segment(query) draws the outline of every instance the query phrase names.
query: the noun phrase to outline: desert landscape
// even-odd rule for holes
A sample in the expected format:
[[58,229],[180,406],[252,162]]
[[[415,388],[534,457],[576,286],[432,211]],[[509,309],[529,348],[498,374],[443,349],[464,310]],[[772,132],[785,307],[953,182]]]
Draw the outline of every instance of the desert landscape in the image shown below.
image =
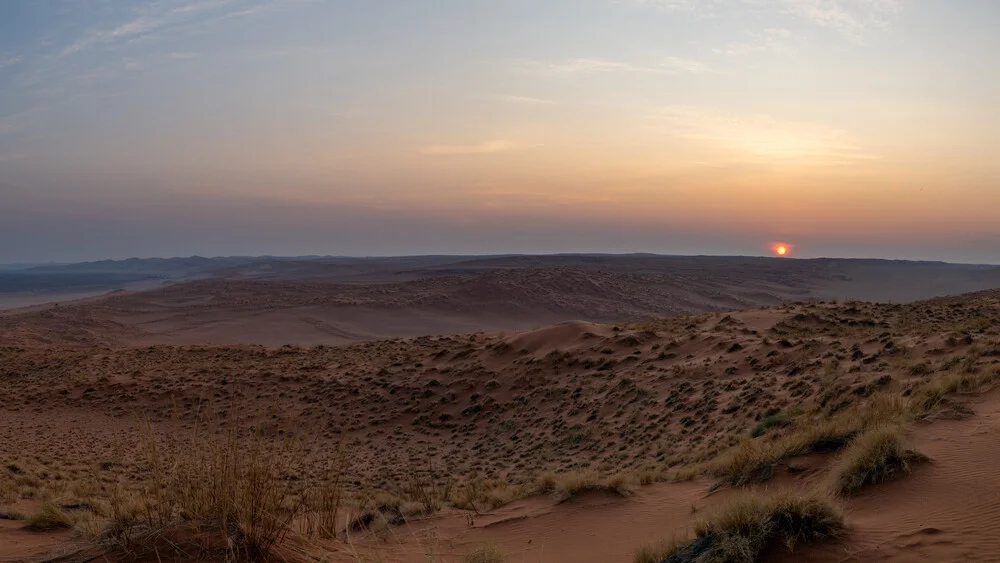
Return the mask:
[[840,563],[1000,561],[1000,71],[1000,2],[993,0],[1,0],[0,28],[0,563]]
[[[9,310],[0,315],[0,376],[6,396],[0,414],[0,561],[204,560],[365,561],[752,561],[989,560],[1000,545],[991,525],[1000,491],[989,475],[999,459],[1000,396],[992,390],[1000,375],[1000,291],[931,297],[939,288],[999,285],[996,268],[921,263],[636,256],[474,257],[406,270],[395,260],[350,265],[292,261],[253,263],[158,288]],[[900,303],[832,299],[832,294],[885,295],[895,281],[930,269],[940,285],[902,287]]]

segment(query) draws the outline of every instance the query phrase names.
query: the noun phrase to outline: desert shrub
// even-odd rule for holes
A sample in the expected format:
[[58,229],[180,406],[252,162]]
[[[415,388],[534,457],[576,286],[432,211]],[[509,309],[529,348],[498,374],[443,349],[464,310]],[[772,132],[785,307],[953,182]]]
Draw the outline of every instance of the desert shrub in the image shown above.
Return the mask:
[[48,531],[58,529],[69,528],[73,526],[73,521],[66,513],[53,503],[44,503],[39,512],[30,516],[25,522],[24,528],[31,531]]
[[760,560],[760,555],[768,545],[778,541],[790,550],[797,544],[837,537],[844,530],[843,518],[838,508],[827,498],[820,496],[799,496],[792,493],[782,493],[770,496],[751,494],[733,499],[714,512],[709,518],[698,523],[695,528],[695,538],[686,543],[665,542],[640,549],[636,557],[636,563],[650,563],[652,557],[662,557],[663,562],[726,563],[752,563]]
[[855,439],[843,453],[832,471],[835,492],[846,494],[853,494],[866,485],[884,482],[892,479],[901,473],[909,472],[912,463],[926,459],[923,455],[907,448],[903,437],[904,431],[900,426],[883,425],[869,430]]

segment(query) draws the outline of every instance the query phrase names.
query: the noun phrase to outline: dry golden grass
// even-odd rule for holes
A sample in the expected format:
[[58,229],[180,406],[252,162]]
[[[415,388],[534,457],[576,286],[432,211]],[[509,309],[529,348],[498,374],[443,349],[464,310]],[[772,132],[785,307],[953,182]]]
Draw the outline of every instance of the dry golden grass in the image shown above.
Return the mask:
[[951,373],[932,379],[916,389],[913,394],[914,398],[914,412],[916,416],[927,416],[932,415],[944,408],[947,401],[947,395],[957,393],[972,393],[981,391],[1000,380],[1000,370],[995,370],[987,373],[971,373],[967,371],[960,373]]
[[663,563],[685,544],[679,539],[666,539],[660,541],[645,545],[637,549],[634,559],[635,563]]
[[179,556],[193,557],[203,552],[224,551],[227,558],[252,561],[265,559],[290,531],[291,524],[303,511],[303,502],[292,494],[291,481],[285,478],[295,458],[294,445],[267,441],[258,435],[214,429],[195,432],[172,443],[159,441],[147,425],[145,436],[145,462],[150,475],[149,480],[138,490],[118,486],[111,495],[107,522],[97,539],[117,556],[134,557],[170,549]]
[[553,492],[561,503],[570,499],[575,495],[590,491],[601,491],[608,492],[622,496],[629,496],[634,493],[638,483],[636,477],[627,473],[618,473],[608,476],[604,475],[597,471],[576,471],[561,473],[546,473],[539,477],[536,483],[536,490],[541,493],[548,492]]
[[676,472],[674,477],[679,480],[692,478],[701,472],[724,479],[724,483],[735,487],[771,479],[775,465],[786,459],[814,452],[838,451],[847,446],[854,438],[868,429],[888,424],[901,424],[913,419],[916,411],[921,410],[922,406],[910,398],[897,393],[876,393],[856,410],[825,418],[820,415],[799,418],[793,422],[789,433],[769,441],[761,438],[745,438],[735,447],[718,456],[705,465]]
[[31,531],[48,531],[58,529],[71,528],[74,523],[71,517],[56,505],[52,503],[44,503],[39,511],[26,519],[24,528]]
[[[771,441],[759,438],[744,438],[740,444],[712,460],[704,469],[710,475],[724,478],[724,482],[732,486],[739,486],[768,480],[772,476],[775,465],[785,459],[812,452],[839,450],[868,422],[863,417],[851,416],[839,416],[831,419],[815,421],[801,420],[791,433]],[[678,473],[678,477],[685,474]]]
[[13,508],[8,507],[0,506],[0,520],[25,520],[25,515],[20,511]]
[[790,550],[797,544],[838,537],[844,529],[842,514],[829,498],[821,496],[801,496],[786,492],[767,496],[752,493],[733,499],[717,509],[709,518],[698,523],[695,528],[695,538],[689,542],[667,541],[640,548],[635,559],[636,563],[649,563],[675,556],[680,560],[701,563],[752,563],[758,561],[761,553],[771,542],[780,542]]
[[901,426],[883,425],[868,430],[854,440],[842,454],[832,470],[833,490],[841,494],[853,494],[866,485],[884,482],[895,478],[898,474],[909,472],[912,463],[927,459],[923,455],[907,448],[904,439],[904,430]]
[[485,512],[505,505],[511,502],[537,494],[537,487],[533,484],[512,484],[500,479],[486,480],[473,478],[454,487],[449,494],[448,500],[454,507],[463,510],[471,510],[477,512]]
[[463,558],[463,563],[504,563],[506,558],[501,550],[497,545],[487,544],[472,549]]

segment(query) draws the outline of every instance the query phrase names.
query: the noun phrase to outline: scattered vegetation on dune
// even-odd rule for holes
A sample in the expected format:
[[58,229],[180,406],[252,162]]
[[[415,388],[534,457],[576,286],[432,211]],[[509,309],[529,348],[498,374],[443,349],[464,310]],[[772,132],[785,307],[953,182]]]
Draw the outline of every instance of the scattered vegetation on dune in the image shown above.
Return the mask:
[[[769,480],[778,464],[786,459],[815,452],[837,452],[850,445],[858,448],[873,447],[872,441],[877,437],[887,441],[890,436],[896,436],[901,449],[901,425],[916,419],[938,413],[947,405],[951,414],[963,413],[967,410],[960,404],[947,402],[947,395],[955,392],[980,390],[984,386],[996,380],[996,374],[973,376],[967,374],[946,376],[932,380],[917,388],[907,396],[899,393],[875,393],[857,410],[842,413],[826,419],[804,418],[787,423],[791,430],[786,434],[770,440],[763,438],[745,438],[735,447],[717,456],[708,463],[688,468],[674,475],[690,478],[700,473],[722,478],[721,485],[740,486]],[[902,464],[899,469],[906,471],[910,462],[918,460],[920,455],[912,453],[906,455],[900,450]],[[887,447],[893,444],[882,442]]]
[[636,563],[757,563],[765,548],[777,542],[791,550],[798,544],[838,537],[844,529],[843,515],[830,499],[822,496],[798,496],[792,493],[781,493],[768,496],[752,493],[731,500],[722,506],[709,517],[695,525],[695,538],[687,541],[667,541],[640,548],[635,559]]
[[[2,413],[21,426],[0,430],[0,506],[20,507],[20,500],[48,503],[113,556],[139,557],[156,552],[246,560],[263,558],[300,538],[389,537],[393,527],[448,505],[475,515],[533,495],[550,494],[561,502],[591,490],[629,496],[639,485],[712,476],[719,486],[744,486],[768,480],[783,463],[813,452],[838,452],[832,491],[842,495],[906,471],[920,457],[906,448],[901,429],[915,419],[968,416],[961,394],[981,391],[1000,378],[1000,334],[993,325],[967,319],[987,314],[936,303],[901,306],[848,303],[841,305],[797,304],[759,313],[771,327],[741,313],[665,319],[581,333],[554,351],[529,352],[500,335],[423,337],[339,347],[153,347],[145,349],[19,349],[0,347],[0,384],[9,386],[13,399]],[[786,500],[783,509],[767,496],[731,509],[753,525],[739,533],[703,526],[693,543],[666,542],[646,548],[636,561],[657,562],[683,547],[688,561],[719,561],[768,534],[783,541],[802,536],[772,512],[805,509]],[[59,420],[47,431],[22,432],[33,411],[80,402],[119,421],[131,417],[136,393],[150,391],[145,429],[122,437],[124,452],[110,432],[64,462]],[[714,559],[691,559],[711,547]]]
[[879,410],[866,416],[855,414],[838,416],[825,420],[800,419],[794,426],[792,432],[772,440],[749,438],[743,439],[738,446],[716,457],[703,469],[710,475],[723,478],[723,484],[738,486],[765,481],[771,478],[777,464],[788,458],[815,452],[826,452],[840,450],[867,425],[878,419],[896,417],[896,412],[883,412]]
[[842,494],[853,494],[866,485],[880,483],[893,479],[899,474],[909,472],[913,463],[927,460],[925,456],[906,447],[903,428],[899,426],[883,425],[868,430],[851,442],[850,446],[844,451],[832,470],[835,491]]

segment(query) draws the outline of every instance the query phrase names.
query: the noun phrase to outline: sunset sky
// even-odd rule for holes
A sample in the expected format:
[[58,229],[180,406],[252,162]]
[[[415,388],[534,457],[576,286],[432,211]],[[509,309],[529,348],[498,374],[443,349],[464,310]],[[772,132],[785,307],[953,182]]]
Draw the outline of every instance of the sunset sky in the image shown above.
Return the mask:
[[145,256],[272,254],[386,255],[452,253],[651,252],[674,254],[769,254],[777,241],[789,243],[792,256],[900,257],[1000,264],[1000,1],[978,0],[7,0],[0,3],[0,255],[0,262],[68,261]]

